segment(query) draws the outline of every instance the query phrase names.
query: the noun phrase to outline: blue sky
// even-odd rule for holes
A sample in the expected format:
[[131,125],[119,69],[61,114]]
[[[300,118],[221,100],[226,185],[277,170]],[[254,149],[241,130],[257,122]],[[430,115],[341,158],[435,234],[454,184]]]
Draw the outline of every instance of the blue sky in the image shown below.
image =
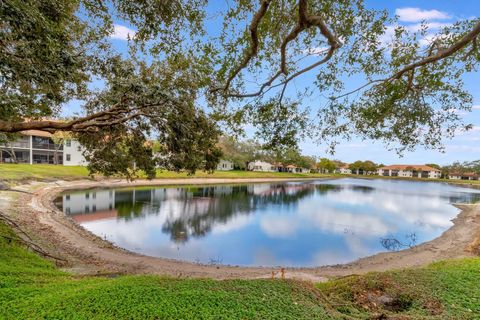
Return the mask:
[[[388,151],[383,144],[373,141],[364,141],[357,139],[342,142],[337,148],[334,158],[349,162],[357,160],[372,160],[378,163],[390,164],[397,163],[409,163],[413,164],[436,163],[444,165],[457,160],[468,161],[480,159],[480,73],[466,75],[464,79],[466,87],[473,96],[473,110],[469,113],[461,114],[465,121],[474,125],[473,130],[459,134],[451,140],[445,140],[445,152],[430,150],[418,149],[413,152],[404,152],[402,159],[393,151]],[[367,7],[388,10],[392,16],[398,14],[400,23],[408,27],[414,28],[423,20],[427,21],[433,29],[462,19],[470,18],[476,14],[480,13],[480,1],[425,0],[421,1],[380,1],[366,1]],[[116,21],[115,32],[111,38],[113,47],[120,52],[127,53],[127,35],[134,36],[134,30],[123,21]],[[333,157],[325,152],[328,146],[309,141],[299,143],[303,153],[320,157],[324,156]],[[315,76],[315,71],[298,79],[290,86],[290,90],[304,86],[313,80]],[[65,107],[64,114],[70,114],[79,110],[79,102],[72,102]],[[348,85],[355,86],[359,81],[353,79]],[[92,85],[102,86],[98,82]]]

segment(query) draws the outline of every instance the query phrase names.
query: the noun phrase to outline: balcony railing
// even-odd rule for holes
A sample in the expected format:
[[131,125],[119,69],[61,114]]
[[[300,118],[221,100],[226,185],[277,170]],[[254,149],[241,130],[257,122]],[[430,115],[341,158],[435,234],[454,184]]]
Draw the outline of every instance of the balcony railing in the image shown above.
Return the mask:
[[26,141],[19,141],[17,142],[8,143],[7,146],[7,147],[20,148],[28,148],[30,147],[30,143]]
[[36,143],[34,142],[32,146],[33,149],[53,150],[63,150],[63,145],[57,145],[49,143]]

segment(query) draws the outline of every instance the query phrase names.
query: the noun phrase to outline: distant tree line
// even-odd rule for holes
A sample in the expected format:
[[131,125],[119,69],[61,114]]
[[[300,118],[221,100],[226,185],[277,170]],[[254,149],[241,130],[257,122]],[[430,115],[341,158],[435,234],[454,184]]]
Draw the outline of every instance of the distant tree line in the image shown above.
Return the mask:
[[285,165],[294,165],[298,167],[310,168],[315,167],[316,161],[316,157],[303,155],[298,148],[286,148],[275,150],[268,148],[253,139],[241,140],[228,136],[222,136],[219,140],[218,145],[223,154],[223,159],[232,161],[235,169],[244,170],[247,168],[249,162],[255,161],[257,160],[272,163],[281,163]]
[[465,162],[456,161],[454,162],[450,165],[445,166],[441,168],[442,172],[442,174],[457,173],[464,173],[471,172],[475,173],[480,174],[480,160],[477,160],[473,161],[463,161]]

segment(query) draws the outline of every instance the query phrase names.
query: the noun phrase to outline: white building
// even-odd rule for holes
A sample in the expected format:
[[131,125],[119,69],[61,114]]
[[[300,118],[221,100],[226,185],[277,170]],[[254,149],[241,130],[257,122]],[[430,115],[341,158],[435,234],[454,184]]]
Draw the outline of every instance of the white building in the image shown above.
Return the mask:
[[273,165],[267,162],[259,161],[249,162],[247,169],[250,171],[255,171],[272,172],[276,171],[276,167]]
[[0,146],[0,163],[18,163],[37,164],[87,165],[82,153],[83,149],[77,141],[70,139],[65,139],[60,143],[55,143],[52,133],[38,130],[30,130],[20,132],[20,137],[15,141]]
[[480,174],[478,174],[474,172],[467,172],[465,173],[452,173],[448,174],[448,179],[461,180],[480,180]]
[[389,165],[391,166],[386,166],[378,169],[378,174],[382,176],[404,177],[415,178],[441,178],[441,171],[435,168],[429,166],[423,165]]
[[349,164],[346,164],[342,166],[337,169],[336,172],[342,174],[352,174],[351,168],[350,170],[349,168]]
[[64,151],[64,158],[63,164],[67,166],[85,166],[87,163],[83,155],[84,148],[83,147],[78,141],[71,139],[66,139],[64,142],[63,153]]
[[310,173],[310,169],[301,167],[298,167],[294,165],[288,165],[285,167],[287,172],[294,173]]
[[221,159],[218,165],[217,166],[216,170],[219,171],[229,171],[234,169],[234,164],[232,161],[226,160]]

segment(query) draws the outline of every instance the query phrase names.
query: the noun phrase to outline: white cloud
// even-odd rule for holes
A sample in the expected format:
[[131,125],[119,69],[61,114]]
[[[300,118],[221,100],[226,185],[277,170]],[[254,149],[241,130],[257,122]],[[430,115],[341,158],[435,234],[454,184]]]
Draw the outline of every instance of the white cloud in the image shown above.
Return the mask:
[[422,23],[418,23],[406,25],[405,27],[408,31],[417,32],[421,30],[424,25],[428,30],[437,30],[443,28],[448,27],[452,25],[451,23],[431,22],[429,22],[422,25]]
[[480,131],[480,126],[473,126],[472,129],[469,130],[469,132],[475,132]]
[[213,226],[212,234],[218,234],[227,233],[239,230],[251,223],[252,219],[252,215],[236,215],[231,219],[224,223],[218,224]]
[[448,145],[446,146],[448,151],[453,152],[457,151],[458,152],[467,152],[476,153],[480,152],[480,147],[476,146],[466,145]]
[[439,34],[435,34],[429,33],[431,34],[427,34],[426,36],[419,40],[420,45],[423,46],[428,46],[432,44],[433,44],[434,41],[438,39],[441,40],[446,40],[450,37],[452,37],[452,35],[447,35],[443,34],[437,35]]
[[463,111],[465,110],[460,110],[456,108],[451,108],[453,109],[448,110],[449,112],[459,115],[467,115],[467,112]]
[[296,232],[298,227],[298,223],[295,218],[291,217],[266,216],[261,219],[260,223],[260,227],[265,234],[272,238],[287,238],[291,236]]
[[326,53],[331,48],[327,46],[322,46],[324,47],[316,47],[310,48],[303,50],[303,53],[309,55],[321,55]]
[[480,110],[480,105],[473,105],[472,108],[472,110]]
[[135,35],[136,31],[125,26],[115,24],[114,27],[114,32],[109,36],[114,39],[125,40],[132,39]]
[[424,10],[417,8],[408,7],[406,8],[397,8],[395,11],[396,15],[398,15],[400,21],[409,22],[418,22],[424,20],[426,21],[431,20],[442,20],[451,18],[447,13],[433,9],[434,10]]

